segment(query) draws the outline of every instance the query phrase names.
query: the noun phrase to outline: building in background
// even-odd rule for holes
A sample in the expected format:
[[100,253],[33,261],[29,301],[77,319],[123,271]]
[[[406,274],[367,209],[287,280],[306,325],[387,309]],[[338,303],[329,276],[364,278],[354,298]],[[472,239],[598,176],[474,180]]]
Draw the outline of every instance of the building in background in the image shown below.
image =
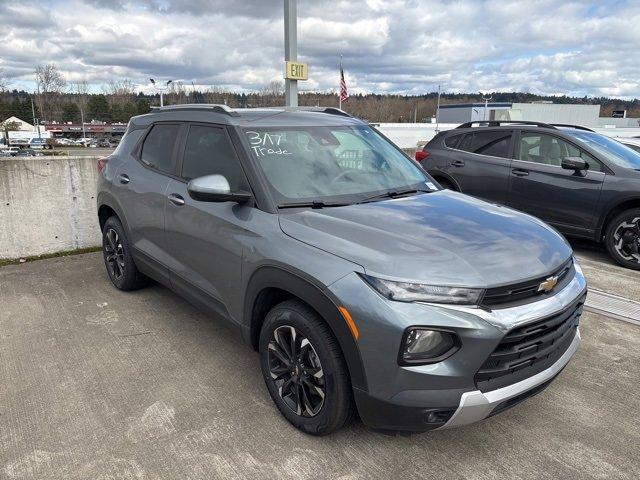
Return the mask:
[[439,120],[443,123],[463,123],[472,121],[495,120],[535,121],[553,124],[562,124],[581,125],[591,127],[613,127],[622,128],[639,126],[639,118],[626,118],[626,113],[622,115],[616,111],[616,117],[600,117],[600,105],[568,104],[556,104],[549,102],[517,103],[500,102],[487,103],[486,110],[484,103],[449,104],[440,106]]
[[18,128],[14,131],[36,131],[36,128],[31,124],[17,117],[13,116],[1,121],[0,123],[4,124],[6,123],[13,124]]

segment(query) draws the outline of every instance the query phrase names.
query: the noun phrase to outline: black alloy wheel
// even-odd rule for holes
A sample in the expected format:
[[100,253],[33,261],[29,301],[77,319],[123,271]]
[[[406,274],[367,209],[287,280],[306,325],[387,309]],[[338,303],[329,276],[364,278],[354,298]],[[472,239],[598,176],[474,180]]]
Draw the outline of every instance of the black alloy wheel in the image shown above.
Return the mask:
[[110,228],[105,230],[105,236],[106,242],[104,246],[105,260],[109,272],[116,280],[120,280],[124,274],[125,263],[124,258],[124,251],[121,240],[117,232],[112,228]]
[[640,209],[633,209],[622,213],[612,220],[607,230],[606,239],[606,245],[609,252],[618,263],[628,268],[640,270]]
[[340,345],[326,322],[310,306],[298,299],[289,299],[273,307],[266,316],[260,332],[259,341],[260,362],[264,381],[271,397],[281,414],[294,426],[303,432],[315,435],[326,435],[348,424],[355,417],[355,407],[349,373]]
[[323,406],[326,394],[325,388],[324,373],[318,356],[313,346],[309,340],[292,326],[288,325],[283,325],[274,330],[268,346],[268,356],[270,375],[277,388],[278,394],[285,404],[297,415],[305,417],[313,417],[319,413]]
[[120,221],[116,216],[112,216],[106,220],[103,229],[103,257],[108,275],[113,285],[120,290],[129,291],[138,289],[148,284],[148,278],[138,270],[133,259],[127,237]]

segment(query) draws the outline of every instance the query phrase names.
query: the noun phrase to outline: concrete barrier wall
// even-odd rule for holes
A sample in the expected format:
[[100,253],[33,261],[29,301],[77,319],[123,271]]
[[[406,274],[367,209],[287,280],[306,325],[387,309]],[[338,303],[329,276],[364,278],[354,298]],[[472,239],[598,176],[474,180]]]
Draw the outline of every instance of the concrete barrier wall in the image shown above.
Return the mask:
[[97,221],[96,204],[97,157],[36,157],[0,159],[0,259],[11,259],[97,246],[101,243]]

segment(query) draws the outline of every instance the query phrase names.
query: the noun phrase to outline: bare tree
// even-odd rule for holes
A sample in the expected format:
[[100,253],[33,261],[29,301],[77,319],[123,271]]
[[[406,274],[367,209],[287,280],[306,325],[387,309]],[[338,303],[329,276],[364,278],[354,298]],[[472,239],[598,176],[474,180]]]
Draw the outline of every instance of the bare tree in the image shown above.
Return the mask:
[[135,92],[135,85],[130,79],[124,79],[120,81],[111,80],[102,88],[103,92],[110,97],[113,103],[122,104],[131,100]]
[[4,76],[4,72],[1,68],[0,71],[0,93],[3,93],[8,87],[9,83],[8,79]]
[[275,80],[270,82],[267,86],[261,89],[258,94],[260,98],[260,103],[264,106],[276,106],[284,104],[284,82],[277,80]]
[[168,103],[177,104],[183,104],[188,103],[188,94],[184,85],[184,82],[180,81],[174,81],[170,84],[167,97]]
[[47,64],[45,65],[38,65],[35,70],[35,76],[38,98],[41,114],[45,120],[50,116],[51,102],[52,96],[61,92],[66,86],[66,82],[58,68],[55,64]]

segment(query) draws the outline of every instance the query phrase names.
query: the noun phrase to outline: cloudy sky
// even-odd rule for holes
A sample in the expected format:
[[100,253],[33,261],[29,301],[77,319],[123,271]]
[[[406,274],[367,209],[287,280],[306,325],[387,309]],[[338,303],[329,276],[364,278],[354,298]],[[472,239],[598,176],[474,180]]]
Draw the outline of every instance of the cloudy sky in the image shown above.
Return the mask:
[[[298,6],[299,59],[309,63],[310,80],[301,84],[303,90],[335,90],[338,83],[337,63],[342,52],[349,92],[390,92],[418,94],[435,90],[439,82],[452,92],[505,91],[597,96],[640,97],[640,1],[489,0],[485,1],[404,0],[300,0]],[[283,77],[283,0],[64,0],[16,1],[0,0],[0,69],[12,88],[33,89],[33,71],[35,64],[56,63],[68,81],[88,80],[96,91],[109,80],[129,79],[143,89],[149,89],[148,77],[179,80],[189,84],[253,91]]]

